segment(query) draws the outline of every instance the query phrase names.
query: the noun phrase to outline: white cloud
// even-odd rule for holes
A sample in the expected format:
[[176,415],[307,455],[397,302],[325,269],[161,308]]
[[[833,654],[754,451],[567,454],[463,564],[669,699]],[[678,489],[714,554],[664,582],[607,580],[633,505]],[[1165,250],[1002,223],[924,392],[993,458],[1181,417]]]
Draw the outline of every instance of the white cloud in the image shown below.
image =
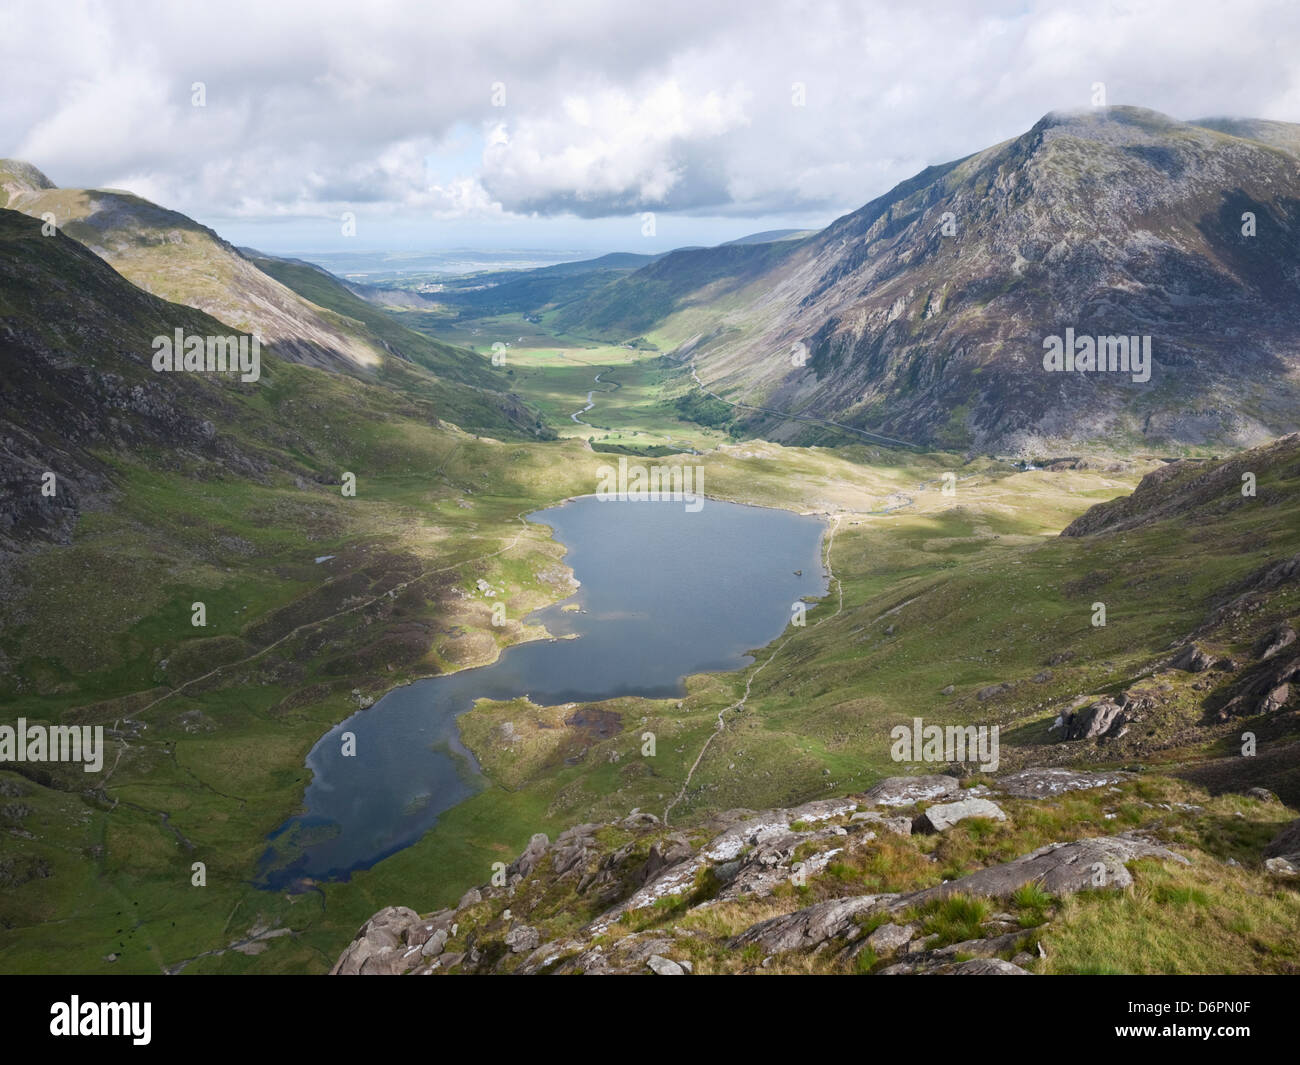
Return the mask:
[[[63,185],[125,185],[197,217],[334,219],[345,208],[397,220],[503,218],[513,214],[625,215],[641,210],[744,216],[851,210],[926,165],[959,157],[1020,133],[1050,109],[1087,105],[1093,81],[1105,81],[1109,103],[1139,103],[1184,118],[1227,113],[1300,121],[1300,8],[1267,0],[1149,0],[1141,4],[994,0],[976,5],[755,0],[743,6],[667,0],[644,6],[573,0],[546,10],[489,0],[463,5],[226,0],[220,5],[78,3],[58,10],[0,0],[0,152],[26,158]],[[206,85],[207,107],[190,106],[191,84]],[[507,107],[492,106],[492,85],[505,85]],[[795,82],[805,86],[806,106],[792,102]]]

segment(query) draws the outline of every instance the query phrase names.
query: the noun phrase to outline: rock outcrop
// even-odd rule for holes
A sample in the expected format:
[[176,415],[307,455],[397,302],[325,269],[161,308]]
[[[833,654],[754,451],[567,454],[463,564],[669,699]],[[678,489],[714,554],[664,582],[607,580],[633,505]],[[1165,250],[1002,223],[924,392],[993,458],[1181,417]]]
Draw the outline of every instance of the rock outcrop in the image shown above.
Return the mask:
[[[1049,902],[1086,890],[1123,890],[1135,881],[1128,864],[1143,858],[1184,865],[1189,858],[1141,831],[1057,842],[948,880],[906,891],[844,892],[854,881],[832,863],[902,847],[923,858],[908,832],[957,833],[972,817],[1008,823],[1035,803],[1072,792],[1124,788],[1131,774],[1036,767],[965,788],[949,776],[889,778],[861,794],[761,812],[734,810],[718,815],[695,830],[668,829],[640,811],[610,825],[578,824],[551,841],[537,833],[506,870],[505,884],[484,884],[465,893],[457,907],[422,917],[406,907],[387,907],[365,923],[331,970],[337,975],[478,972],[690,975],[702,956],[692,950],[701,926],[684,927],[661,914],[702,913],[716,907],[751,907],[726,911],[731,930],[719,946],[758,970],[792,956],[825,957],[828,964],[871,969],[882,974],[1021,974],[1036,962],[1037,933],[1014,914],[1021,889],[1031,884]],[[1265,858],[1283,868],[1300,861],[1300,821],[1294,823],[1271,845]],[[929,916],[956,899],[961,935],[940,935]],[[567,919],[554,934],[556,913],[597,910],[580,926]],[[822,896],[800,906],[801,891],[814,887]],[[744,925],[736,917],[748,911],[758,918]],[[1006,796],[1000,804],[986,797],[990,793]]]

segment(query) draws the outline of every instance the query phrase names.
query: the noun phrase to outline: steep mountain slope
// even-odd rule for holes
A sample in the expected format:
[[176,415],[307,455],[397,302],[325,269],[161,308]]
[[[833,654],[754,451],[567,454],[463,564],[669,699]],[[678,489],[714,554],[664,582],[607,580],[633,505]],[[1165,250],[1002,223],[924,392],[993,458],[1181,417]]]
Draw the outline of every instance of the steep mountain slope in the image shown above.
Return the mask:
[[[257,477],[268,465],[250,446],[254,438],[236,439],[241,395],[258,386],[238,384],[235,377],[203,374],[155,374],[150,367],[152,337],[181,328],[188,334],[219,335],[230,331],[201,311],[167,302],[133,287],[81,244],[62,234],[42,236],[40,221],[9,210],[0,210],[0,366],[5,387],[0,395],[0,470],[0,544],[12,550],[36,540],[66,540],[79,510],[102,499],[111,489],[109,455],[121,449],[152,451],[161,466],[201,468],[208,463]],[[277,361],[272,349],[265,349],[263,371],[273,378]],[[42,477],[47,470],[55,474],[53,495],[41,495]]]
[[[284,346],[286,356],[307,364],[348,370],[379,365],[384,353],[382,347],[352,332],[345,321],[313,306],[267,276],[214,233],[185,216],[125,192],[114,190],[59,189],[46,179],[30,180],[32,167],[0,159],[0,182],[8,193],[8,208],[39,218],[48,213],[62,232],[86,245],[138,287],[170,301],[194,306],[244,332],[260,332],[265,342]],[[27,184],[18,179],[23,169],[29,174]]]
[[318,306],[332,311],[364,326],[392,354],[430,370],[449,380],[456,380],[482,387],[499,383],[485,367],[483,358],[406,328],[376,306],[356,294],[352,288],[322,268],[304,261],[253,253],[248,256],[256,267],[294,292]]
[[[211,230],[186,217],[123,191],[59,189],[29,164],[0,159],[0,186],[9,207],[39,219],[52,217],[59,230],[88,247],[139,288],[170,301],[202,310],[239,332],[257,333],[286,359],[389,384],[440,398],[440,415],[471,429],[531,435],[538,429],[538,418],[516,398],[502,394],[501,382],[480,356],[421,338],[377,312],[366,321],[312,300],[270,275]],[[354,300],[347,310],[369,308],[363,301]]]
[[[231,327],[192,307],[169,302],[136,288],[86,247],[60,232],[43,236],[41,222],[14,211],[0,210],[0,433],[0,546],[11,551],[49,540],[66,542],[79,512],[102,504],[112,493],[120,462],[145,462],[154,472],[174,471],[199,481],[229,475],[263,481],[273,474],[316,478],[315,461],[325,458],[324,435],[317,428],[278,417],[276,405],[293,397],[310,399],[319,370],[296,367],[280,357],[277,345],[262,348],[259,381],[243,383],[237,374],[159,373],[152,370],[153,338],[180,329],[187,335],[229,335]],[[430,402],[352,381],[348,386],[374,415],[426,424],[436,421]],[[54,494],[41,494],[44,473],[55,473]]]
[[642,333],[686,310],[699,307],[706,317],[719,312],[718,304],[737,291],[748,297],[747,286],[767,283],[800,246],[795,241],[757,244],[731,244],[708,248],[692,248],[673,251],[616,283],[601,288],[583,301],[562,308],[555,325],[566,332],[620,340]]
[[[1298,129],[1285,124],[1222,120],[1190,125],[1138,108],[1116,107],[1082,114],[1049,114],[1024,135],[959,161],[928,169],[809,239],[758,248],[782,253],[767,264],[717,262],[717,249],[669,256],[567,310],[561,324],[573,331],[626,337],[648,331],[695,362],[703,383],[731,400],[837,419],[920,443],[1036,450],[1087,441],[1116,445],[1248,444],[1296,428],[1300,381],[1300,163],[1293,153]],[[1153,368],[1148,382],[1126,373],[1048,373],[1043,366],[1044,340],[1069,328],[1079,336],[1150,336]],[[753,414],[746,428],[770,436],[795,436],[798,426]],[[1254,235],[1243,234],[1246,213],[1254,215]]]
[[554,439],[554,430],[545,425],[543,418],[517,395],[504,391],[504,384],[482,356],[405,327],[377,304],[368,301],[326,270],[306,262],[256,254],[249,258],[259,269],[315,305],[342,316],[380,343],[394,358],[386,358],[373,377],[402,394],[423,396],[431,400],[441,416],[469,430]]

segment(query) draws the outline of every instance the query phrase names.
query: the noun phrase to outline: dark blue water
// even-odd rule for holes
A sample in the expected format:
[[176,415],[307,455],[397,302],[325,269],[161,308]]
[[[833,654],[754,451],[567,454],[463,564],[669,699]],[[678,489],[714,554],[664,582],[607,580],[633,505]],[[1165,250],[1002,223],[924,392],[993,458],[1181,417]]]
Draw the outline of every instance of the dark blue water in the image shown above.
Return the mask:
[[[305,812],[276,829],[259,868],[261,886],[280,890],[304,879],[336,879],[369,866],[416,841],[435,824],[441,813],[489,785],[459,738],[456,719],[479,699],[506,700],[526,695],[537,705],[595,701],[631,695],[662,699],[683,694],[682,678],[692,673],[737,670],[753,660],[745,651],[768,644],[787,627],[796,600],[824,596],[828,584],[820,559],[823,523],[817,518],[711,500],[694,514],[672,501],[604,501],[586,497],[528,516],[552,528],[581,587],[565,604],[578,604],[582,612],[561,610],[562,603],[535,612],[527,619],[569,639],[520,644],[504,650],[495,664],[419,681],[393,691],[326,733],[306,759],[314,777],[305,794]],[[354,733],[356,757],[343,757],[341,734]]]

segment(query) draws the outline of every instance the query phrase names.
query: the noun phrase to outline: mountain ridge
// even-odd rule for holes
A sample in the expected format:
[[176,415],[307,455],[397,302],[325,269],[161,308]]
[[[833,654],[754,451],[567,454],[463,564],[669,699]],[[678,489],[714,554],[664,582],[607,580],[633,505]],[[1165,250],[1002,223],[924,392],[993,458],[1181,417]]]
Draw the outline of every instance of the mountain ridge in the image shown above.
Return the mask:
[[124,191],[59,189],[34,167],[20,161],[0,160],[0,189],[6,193],[8,208],[41,220],[50,215],[61,232],[85,245],[135,286],[171,302],[200,309],[238,331],[257,334],[289,361],[441,397],[447,418],[471,429],[535,435],[541,424],[480,356],[415,333],[383,315],[355,317],[356,310],[368,307],[359,301],[345,312],[317,303],[272,275],[209,228],[184,215]]
[[[560,314],[559,325],[572,332],[615,338],[654,332],[668,348],[688,349],[707,387],[735,401],[824,417],[937,446],[1007,449],[1017,453],[1066,448],[1088,438],[1110,438],[1117,447],[1245,445],[1298,429],[1300,321],[1293,309],[1300,300],[1300,177],[1292,153],[1265,142],[1128,106],[1090,112],[1050,112],[1024,134],[961,159],[928,168],[813,236],[776,245],[784,252],[772,263],[726,263],[714,251],[678,253],[624,278]],[[1041,368],[1043,338],[1069,326],[1089,335],[1152,334],[1156,377],[1147,388],[1106,375],[1046,374]],[[738,423],[742,431],[788,440],[801,438],[799,428],[766,415]],[[1299,130],[1238,122],[1233,128],[1282,143]],[[1241,234],[1247,212],[1255,215],[1255,236]]]

